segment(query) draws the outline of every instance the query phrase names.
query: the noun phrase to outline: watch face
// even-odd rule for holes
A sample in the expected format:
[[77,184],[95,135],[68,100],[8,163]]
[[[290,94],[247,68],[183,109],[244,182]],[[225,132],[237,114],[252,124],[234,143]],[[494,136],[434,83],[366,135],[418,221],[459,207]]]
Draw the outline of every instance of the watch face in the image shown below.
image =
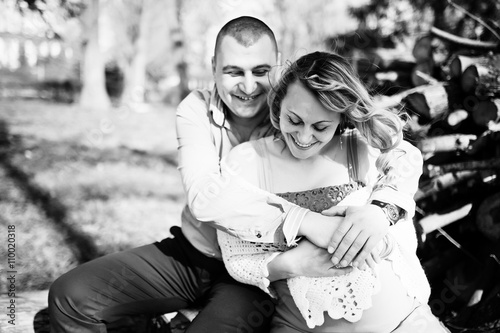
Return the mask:
[[397,208],[393,205],[388,204],[386,207],[386,211],[389,219],[390,219],[395,222],[399,220],[399,213]]

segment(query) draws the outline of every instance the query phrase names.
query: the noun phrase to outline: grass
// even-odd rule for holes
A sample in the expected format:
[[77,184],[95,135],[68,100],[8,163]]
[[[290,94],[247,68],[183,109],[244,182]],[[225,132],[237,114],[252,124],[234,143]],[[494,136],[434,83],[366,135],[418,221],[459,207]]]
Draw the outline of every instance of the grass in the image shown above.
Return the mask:
[[[6,126],[8,142],[1,146],[0,175],[0,221],[3,231],[10,225],[16,225],[16,268],[18,272],[18,290],[46,289],[55,278],[79,264],[98,256],[150,243],[168,236],[170,226],[180,224],[180,214],[185,199],[176,162],[175,108],[162,105],[149,107],[148,112],[135,112],[127,108],[99,112],[79,109],[75,106],[30,100],[26,101],[0,101],[0,119]],[[7,246],[1,246],[0,257],[6,258]]]

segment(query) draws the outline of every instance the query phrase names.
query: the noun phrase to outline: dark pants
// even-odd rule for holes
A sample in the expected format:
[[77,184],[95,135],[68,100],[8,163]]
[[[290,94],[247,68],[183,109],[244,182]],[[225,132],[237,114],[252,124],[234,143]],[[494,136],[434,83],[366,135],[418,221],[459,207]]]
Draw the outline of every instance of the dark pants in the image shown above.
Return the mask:
[[204,307],[186,332],[239,332],[243,333],[256,332],[268,332],[271,318],[274,311],[274,304],[266,294],[257,288],[239,283],[230,277],[221,260],[206,257],[189,243],[178,227],[172,227],[171,232],[174,237],[165,239],[161,242],[105,256],[84,264],[63,275],[52,284],[49,294],[49,305],[51,332],[106,332],[106,323],[112,323],[126,316],[167,313],[190,307]]

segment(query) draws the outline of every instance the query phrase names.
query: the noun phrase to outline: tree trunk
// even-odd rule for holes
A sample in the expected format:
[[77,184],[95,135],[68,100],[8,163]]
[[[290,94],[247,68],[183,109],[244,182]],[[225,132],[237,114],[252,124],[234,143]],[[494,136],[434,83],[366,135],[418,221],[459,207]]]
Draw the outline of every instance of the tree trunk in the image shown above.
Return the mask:
[[105,68],[98,42],[99,36],[99,0],[90,0],[84,19],[84,24],[87,34],[87,39],[84,48],[84,54],[82,70],[82,90],[80,98],[80,105],[84,108],[104,110],[110,108],[110,100],[105,87]]
[[149,33],[150,10],[151,6],[150,0],[143,0],[139,24],[137,39],[133,43],[133,52],[131,61],[125,72],[125,85],[121,100],[121,104],[126,104],[133,108],[141,107],[145,101],[146,83],[147,53],[147,44]]

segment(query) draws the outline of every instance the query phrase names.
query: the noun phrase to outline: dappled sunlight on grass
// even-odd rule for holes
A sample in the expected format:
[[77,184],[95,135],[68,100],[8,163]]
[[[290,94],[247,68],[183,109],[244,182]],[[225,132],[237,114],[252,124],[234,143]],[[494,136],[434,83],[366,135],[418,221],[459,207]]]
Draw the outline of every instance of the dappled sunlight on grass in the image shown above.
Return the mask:
[[169,236],[169,226],[180,224],[180,216],[184,200],[184,192],[176,166],[175,110],[171,107],[153,106],[145,113],[137,113],[121,109],[114,109],[107,112],[94,112],[71,106],[40,101],[0,101],[0,118],[8,123],[10,145],[6,154],[7,159],[0,164],[0,182],[10,186],[0,192],[1,224],[15,225],[19,236],[19,271],[23,281],[19,288],[26,289],[45,288],[61,274],[93,256],[110,253],[154,242]]
[[158,241],[169,236],[169,228],[173,225],[180,225],[181,206],[177,204],[161,199],[124,198],[105,201],[93,200],[84,201],[78,209],[71,210],[69,217],[69,223],[78,223],[81,229],[93,239],[97,247],[107,253],[114,252]]
[[[5,173],[0,168],[0,182],[2,186],[0,201],[0,206],[2,229],[7,229],[3,224],[15,225],[16,231],[16,266],[19,282],[16,286],[20,289],[40,289],[47,288],[50,282],[69,269],[76,266],[76,261],[71,249],[67,247],[64,238],[37,207],[26,201],[23,195],[10,180],[5,177]],[[3,245],[0,249],[0,255],[6,259],[6,249]]]

